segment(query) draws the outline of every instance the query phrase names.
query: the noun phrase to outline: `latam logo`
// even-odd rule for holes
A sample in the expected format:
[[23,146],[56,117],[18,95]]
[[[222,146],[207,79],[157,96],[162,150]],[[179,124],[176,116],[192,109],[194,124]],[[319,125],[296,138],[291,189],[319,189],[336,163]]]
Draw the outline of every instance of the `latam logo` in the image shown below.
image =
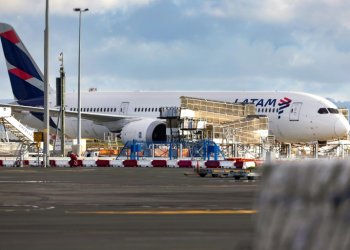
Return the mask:
[[281,117],[281,115],[288,106],[289,108],[291,101],[292,103],[292,100],[286,97],[285,96],[282,100],[281,98],[278,104],[279,107],[278,112],[278,119],[282,118]]

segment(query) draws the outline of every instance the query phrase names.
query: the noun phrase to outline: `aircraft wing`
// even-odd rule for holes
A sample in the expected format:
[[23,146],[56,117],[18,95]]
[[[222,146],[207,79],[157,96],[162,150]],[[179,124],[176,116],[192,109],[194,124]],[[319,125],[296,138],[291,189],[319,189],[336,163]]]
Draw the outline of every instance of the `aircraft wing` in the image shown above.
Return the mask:
[[[141,117],[127,116],[123,115],[107,114],[93,113],[81,112],[81,118],[84,119],[91,120],[97,124],[101,123],[108,122],[118,121],[124,119],[138,119]],[[37,107],[27,106],[15,104],[1,104],[0,102],[0,107],[10,107],[12,111],[12,113],[21,112],[32,112],[43,113],[45,108],[41,107]],[[55,117],[59,116],[61,110],[52,108],[48,111],[50,112],[50,116],[55,116]],[[78,113],[77,111],[65,111],[66,118],[67,117],[77,117]]]

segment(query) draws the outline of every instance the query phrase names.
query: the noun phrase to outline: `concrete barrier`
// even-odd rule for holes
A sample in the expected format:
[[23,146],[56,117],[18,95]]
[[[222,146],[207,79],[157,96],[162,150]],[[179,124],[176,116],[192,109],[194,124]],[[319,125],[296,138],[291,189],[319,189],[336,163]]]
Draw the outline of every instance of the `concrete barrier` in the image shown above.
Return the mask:
[[[172,160],[160,158],[161,159],[146,159],[136,160],[126,159],[126,160],[110,158],[94,158],[90,157],[82,159],[78,159],[78,158],[74,156],[69,158],[67,157],[49,157],[49,166],[54,167],[161,167],[178,168],[176,167],[185,168],[234,168],[234,161],[218,161],[212,160],[204,161],[200,160],[182,159],[172,159]],[[42,159],[38,159],[33,157],[26,158],[22,162],[22,166],[38,167],[42,167]],[[8,159],[0,159],[0,166],[7,167],[17,166],[15,158]]]
[[83,160],[82,161],[82,166],[85,167],[94,167],[98,166],[96,164],[96,160],[94,159],[85,159]]
[[123,160],[110,160],[110,166],[113,167],[124,167],[123,162]]
[[167,167],[167,160],[152,160],[151,163],[152,166],[155,167]]
[[3,164],[2,162],[3,167],[14,167],[15,165],[16,160],[12,159],[14,160],[10,159],[12,160],[3,160]]
[[101,159],[97,159],[99,160],[96,160],[96,163],[97,167],[109,167],[110,165],[110,160]]
[[232,168],[236,168],[234,165],[235,162],[233,161],[220,161],[220,167],[225,168],[231,169]]
[[178,164],[178,160],[172,159],[174,160],[167,160],[167,164],[166,162],[167,167],[171,168],[175,168],[179,167]]
[[137,160],[124,160],[123,163],[124,167],[137,167],[138,165],[138,164]]
[[151,162],[150,160],[138,160],[137,165],[139,167],[152,167]]
[[220,168],[220,161],[216,160],[209,160],[205,162],[205,166],[208,168]]
[[183,168],[192,168],[192,161],[190,160],[179,160],[178,163],[178,167]]
[[69,167],[69,160],[67,159],[55,159],[55,163],[56,167]]

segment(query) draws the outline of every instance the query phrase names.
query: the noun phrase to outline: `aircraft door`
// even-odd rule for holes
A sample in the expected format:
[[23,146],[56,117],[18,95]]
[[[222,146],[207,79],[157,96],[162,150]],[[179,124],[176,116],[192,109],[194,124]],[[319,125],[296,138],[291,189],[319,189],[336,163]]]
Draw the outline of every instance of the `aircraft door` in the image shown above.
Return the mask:
[[299,121],[299,117],[302,104],[302,102],[294,102],[291,106],[289,118],[290,121]]
[[119,113],[121,115],[127,115],[128,107],[129,106],[129,102],[122,102],[120,106]]

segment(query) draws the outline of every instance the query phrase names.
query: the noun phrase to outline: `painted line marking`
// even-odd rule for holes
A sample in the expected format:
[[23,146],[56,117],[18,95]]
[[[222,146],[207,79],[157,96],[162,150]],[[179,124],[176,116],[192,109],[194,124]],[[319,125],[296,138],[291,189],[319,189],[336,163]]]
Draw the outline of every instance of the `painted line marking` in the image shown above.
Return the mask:
[[142,210],[138,211],[66,211],[67,214],[71,214],[94,215],[222,215],[228,214],[233,215],[244,215],[255,214],[259,211],[255,210],[145,210],[141,211]]

